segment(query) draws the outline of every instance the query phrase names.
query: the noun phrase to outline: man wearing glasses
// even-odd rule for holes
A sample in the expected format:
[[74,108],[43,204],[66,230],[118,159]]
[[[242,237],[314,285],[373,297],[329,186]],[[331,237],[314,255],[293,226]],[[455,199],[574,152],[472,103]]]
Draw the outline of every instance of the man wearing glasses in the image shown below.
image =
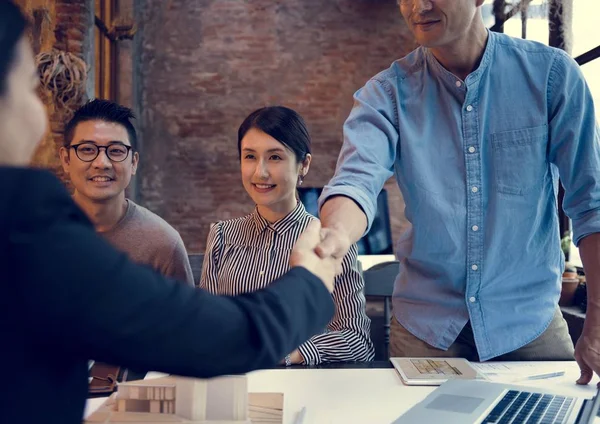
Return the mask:
[[140,158],[136,148],[137,142],[137,133],[131,122],[134,116],[130,109],[109,101],[97,99],[89,102],[77,110],[65,129],[64,145],[59,152],[64,171],[69,176],[74,187],[73,198],[94,224],[96,230],[118,249],[128,254],[131,259],[139,263],[147,264],[164,275],[193,284],[192,272],[183,241],[177,231],[160,217],[125,197],[125,191],[137,169]]
[[[178,232],[160,217],[125,197],[125,191],[137,169],[139,160],[136,131],[130,120],[135,117],[130,109],[106,100],[97,99],[89,102],[77,110],[65,129],[64,146],[60,148],[59,154],[64,171],[69,176],[74,187],[73,199],[91,220],[97,231],[115,247],[128,255],[133,261],[149,265],[162,274],[193,285],[192,271],[184,244]],[[104,391],[107,386],[107,381],[124,372],[115,366],[96,363],[90,373],[94,377],[90,386],[91,392]],[[127,371],[138,377],[143,378],[143,372]],[[107,314],[111,310],[107,304]]]
[[65,143],[59,152],[64,172],[68,174],[74,187],[73,198],[94,224],[96,230],[118,249],[128,254],[132,260],[149,265],[164,275],[169,276],[194,285],[192,273],[186,250],[180,235],[163,219],[125,197],[125,191],[137,169],[139,157],[136,147],[137,138],[136,131],[131,122],[134,116],[130,109],[109,101],[97,99],[89,102],[77,110],[65,129]]

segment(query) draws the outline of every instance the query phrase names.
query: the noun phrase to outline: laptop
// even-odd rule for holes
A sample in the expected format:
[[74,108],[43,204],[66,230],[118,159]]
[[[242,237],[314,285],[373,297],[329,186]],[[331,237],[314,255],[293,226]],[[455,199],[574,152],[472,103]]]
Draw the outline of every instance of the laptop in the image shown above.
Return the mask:
[[576,398],[532,391],[532,388],[515,386],[476,380],[449,380],[397,419],[393,424],[419,423],[472,424],[512,423],[517,424],[592,424],[600,406],[600,388],[593,399]]

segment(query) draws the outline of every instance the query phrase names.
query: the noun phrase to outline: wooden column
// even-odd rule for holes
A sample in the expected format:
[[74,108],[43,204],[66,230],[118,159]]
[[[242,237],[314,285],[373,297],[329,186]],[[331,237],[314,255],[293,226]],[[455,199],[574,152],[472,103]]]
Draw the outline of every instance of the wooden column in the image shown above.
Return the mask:
[[[115,43],[99,30],[96,24],[95,31],[95,59],[96,63],[95,86],[95,97],[105,99],[112,100],[116,100],[116,86],[115,81],[117,60]],[[116,4],[115,0],[96,0],[95,5],[95,17],[103,22],[108,27],[110,27],[116,14]]]

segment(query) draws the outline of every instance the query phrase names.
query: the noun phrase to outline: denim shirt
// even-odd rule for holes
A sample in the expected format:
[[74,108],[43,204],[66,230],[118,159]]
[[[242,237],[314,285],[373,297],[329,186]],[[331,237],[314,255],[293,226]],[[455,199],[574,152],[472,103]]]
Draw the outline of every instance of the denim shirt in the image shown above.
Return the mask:
[[340,194],[351,198],[364,210],[370,226],[376,210],[376,198],[385,181],[394,174],[404,197],[407,222],[395,247],[400,266],[393,297],[394,315],[407,330],[434,347],[447,350],[470,319],[480,360],[486,360],[522,347],[537,338],[548,326],[556,310],[564,264],[560,243],[557,209],[558,175],[565,189],[564,209],[573,222],[575,244],[591,233],[600,232],[600,137],[591,95],[577,64],[563,51],[490,31],[480,66],[463,81],[442,67],[428,49],[420,47],[370,80],[354,96],[355,104],[344,126],[344,141],[334,176],[320,198],[320,205],[329,197]]

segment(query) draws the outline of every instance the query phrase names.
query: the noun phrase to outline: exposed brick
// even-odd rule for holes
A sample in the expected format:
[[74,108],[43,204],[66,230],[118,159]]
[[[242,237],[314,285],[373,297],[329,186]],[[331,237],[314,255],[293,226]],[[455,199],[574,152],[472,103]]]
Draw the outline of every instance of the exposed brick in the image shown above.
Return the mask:
[[73,28],[71,28],[66,30],[66,35],[68,39],[68,41],[71,45],[74,42],[79,42],[79,43],[83,42],[85,38],[85,34],[80,30]]
[[[287,0],[283,2],[269,0],[175,1],[147,0],[139,14],[141,55],[133,60],[139,60],[142,141],[142,158],[138,181],[141,202],[162,216],[180,231],[190,252],[203,252],[210,223],[243,215],[252,210],[252,203],[241,185],[236,135],[239,124],[252,110],[265,105],[281,104],[294,108],[306,118],[313,139],[314,159],[305,186],[323,186],[333,174],[342,139],[342,125],[352,106],[352,94],[371,77],[411,50],[415,46],[402,20],[395,1],[319,0]],[[398,232],[403,211],[398,189],[388,182],[394,234]]]
[[80,4],[76,2],[60,1],[60,0],[56,2],[55,10],[57,15],[75,15],[73,16],[80,15],[86,8]]

